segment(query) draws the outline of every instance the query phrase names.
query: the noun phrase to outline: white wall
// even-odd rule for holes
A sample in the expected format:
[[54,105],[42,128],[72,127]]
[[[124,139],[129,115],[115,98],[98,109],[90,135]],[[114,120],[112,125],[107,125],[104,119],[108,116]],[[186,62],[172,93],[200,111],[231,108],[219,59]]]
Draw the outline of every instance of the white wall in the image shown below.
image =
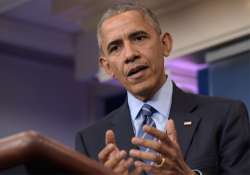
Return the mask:
[[204,0],[193,4],[169,13],[164,13],[160,14],[160,22],[162,25],[163,31],[167,31],[171,33],[173,37],[174,45],[173,51],[170,56],[173,57],[181,56],[187,54],[188,54],[220,44],[250,34],[250,0]]

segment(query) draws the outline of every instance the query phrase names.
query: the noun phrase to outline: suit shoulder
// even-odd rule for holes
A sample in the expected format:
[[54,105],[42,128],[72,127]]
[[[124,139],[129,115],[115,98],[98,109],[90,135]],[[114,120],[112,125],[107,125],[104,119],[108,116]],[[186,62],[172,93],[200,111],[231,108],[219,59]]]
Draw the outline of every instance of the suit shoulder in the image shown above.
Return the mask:
[[114,117],[118,114],[119,108],[116,110],[115,110],[102,119],[93,124],[91,124],[87,127],[79,131],[76,135],[76,149],[84,153],[90,157],[91,157],[97,160],[99,151],[105,146],[105,134],[107,130],[112,128],[113,124],[112,121]]
[[197,95],[195,94],[188,94],[198,102],[203,105],[212,105],[210,104],[217,105],[227,106],[238,105],[243,105],[244,107],[244,103],[242,101],[238,100],[236,100],[228,98],[216,96]]
[[[89,134],[93,133],[94,130],[96,134],[97,133],[101,131],[105,131],[109,128],[111,127],[112,123],[112,119],[116,116],[120,109],[120,107],[111,112],[101,119],[97,121],[94,122],[96,123],[92,123],[90,124],[86,127],[78,132],[78,134],[83,134],[85,135],[91,133]],[[96,132],[97,130],[98,132]]]
[[248,119],[248,113],[247,109],[245,105],[242,101],[238,100],[231,99],[223,97],[208,96],[202,95],[196,95],[190,94],[195,101],[199,104],[200,110],[197,111],[205,111],[206,114],[210,114],[210,117],[216,117],[218,121],[218,116],[222,116],[221,120],[222,119],[228,119],[230,115],[231,116],[237,117],[238,115],[243,116]]

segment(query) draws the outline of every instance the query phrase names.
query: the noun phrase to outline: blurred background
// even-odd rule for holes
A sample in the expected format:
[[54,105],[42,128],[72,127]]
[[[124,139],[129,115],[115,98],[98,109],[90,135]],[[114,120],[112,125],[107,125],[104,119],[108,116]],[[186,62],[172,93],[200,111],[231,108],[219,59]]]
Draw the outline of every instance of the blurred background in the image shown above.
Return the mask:
[[[67,145],[73,147],[76,132],[99,119],[122,103],[125,97],[126,93],[117,82],[109,78],[98,67],[98,50],[96,38],[96,25],[104,10],[114,3],[128,1],[108,0],[0,0],[0,138],[25,130],[35,130],[47,136],[54,138]],[[173,53],[165,60],[165,67],[171,78],[181,89],[194,93],[215,96],[222,96],[244,101],[250,112],[250,0],[145,0],[138,0],[137,2],[152,9],[159,18],[163,31],[167,31],[172,34],[174,42]]]

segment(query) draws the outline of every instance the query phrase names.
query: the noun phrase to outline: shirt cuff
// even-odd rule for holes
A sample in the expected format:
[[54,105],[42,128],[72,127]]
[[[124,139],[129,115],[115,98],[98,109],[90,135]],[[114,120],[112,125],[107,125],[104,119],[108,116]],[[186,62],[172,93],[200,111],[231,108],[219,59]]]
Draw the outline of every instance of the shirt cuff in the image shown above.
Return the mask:
[[193,169],[193,173],[194,172],[198,175],[203,175],[203,174],[200,170],[196,169]]

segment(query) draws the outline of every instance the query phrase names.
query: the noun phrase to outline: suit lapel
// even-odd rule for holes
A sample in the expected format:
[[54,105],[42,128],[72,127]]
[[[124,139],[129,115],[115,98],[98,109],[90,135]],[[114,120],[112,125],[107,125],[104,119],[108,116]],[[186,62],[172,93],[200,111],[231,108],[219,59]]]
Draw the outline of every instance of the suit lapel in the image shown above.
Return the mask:
[[[200,121],[200,117],[197,117],[187,113],[175,113],[175,114],[173,117],[175,124],[175,125],[177,132],[178,141],[180,145],[184,158],[186,158],[187,154],[187,153],[192,142],[193,137],[196,130],[198,126]],[[186,122],[191,122],[193,123],[189,126],[185,126],[184,123]]]
[[[131,117],[128,105],[127,100],[125,102],[118,111],[118,112],[115,116],[112,121],[112,127],[115,133],[116,137],[116,142],[119,148],[123,150],[129,151],[131,149],[139,149],[139,148],[131,143],[131,139],[135,136],[134,133],[133,125],[132,124]],[[129,172],[131,172],[134,170],[134,166],[130,166],[129,168]],[[143,175],[146,175],[144,172]]]
[[125,102],[121,107],[119,110],[117,115],[113,118],[112,122],[114,131],[116,136],[116,140],[117,144],[120,149],[128,150],[132,148],[137,148],[136,146],[131,143],[131,138],[134,137],[134,133],[132,123],[130,114],[127,102],[126,100]]
[[194,134],[199,125],[201,118],[200,116],[195,115],[194,111],[198,108],[198,104],[196,102],[194,98],[192,98],[190,94],[185,93],[179,89],[174,85],[172,101],[172,104],[170,112],[170,117],[174,120],[177,133],[178,141],[182,150],[185,159],[188,151],[193,139]]

